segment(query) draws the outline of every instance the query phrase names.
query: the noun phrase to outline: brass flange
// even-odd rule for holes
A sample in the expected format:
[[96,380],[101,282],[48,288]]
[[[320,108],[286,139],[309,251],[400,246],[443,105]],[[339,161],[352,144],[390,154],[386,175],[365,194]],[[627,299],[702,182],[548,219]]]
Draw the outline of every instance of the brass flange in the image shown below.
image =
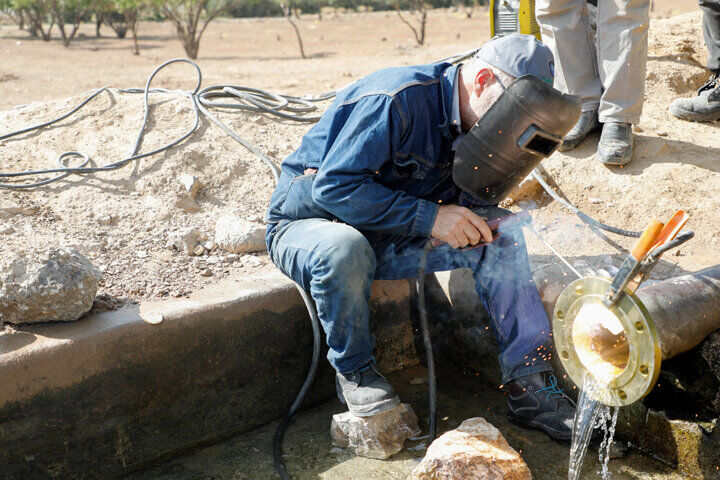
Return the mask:
[[627,346],[626,353],[627,361],[617,375],[611,378],[602,375],[587,361],[588,355],[586,346],[576,345],[579,332],[573,330],[578,312],[584,307],[605,308],[601,300],[611,285],[611,280],[603,277],[583,277],[573,282],[564,289],[556,303],[552,321],[553,333],[556,350],[565,369],[577,386],[581,387],[586,373],[592,374],[601,387],[591,394],[596,400],[607,405],[622,406],[630,404],[644,397],[651,390],[659,375],[661,360],[661,353],[658,335],[650,314],[637,296],[627,290],[621,298],[609,311],[619,322],[622,327]]

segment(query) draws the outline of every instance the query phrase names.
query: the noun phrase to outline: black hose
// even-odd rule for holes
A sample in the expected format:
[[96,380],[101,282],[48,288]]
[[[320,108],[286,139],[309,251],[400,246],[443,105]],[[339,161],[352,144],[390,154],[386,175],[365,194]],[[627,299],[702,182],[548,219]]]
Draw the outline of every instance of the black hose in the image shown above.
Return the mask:
[[540,184],[547,193],[554,199],[573,212],[577,214],[580,219],[587,224],[602,230],[624,236],[631,237],[640,237],[642,232],[626,230],[611,226],[596,220],[584,213],[572,204],[561,197],[548,185],[536,169],[534,169],[531,174]]
[[320,326],[316,311],[312,300],[304,289],[296,284],[298,290],[302,297],[309,314],[313,332],[313,352],[310,367],[304,383],[288,412],[282,420],[275,432],[273,442],[273,458],[275,469],[283,480],[290,480],[289,476],[282,460],[282,442],[285,429],[290,422],[292,417],[299,408],[310,386],[314,380],[316,374],[320,356],[321,340]]
[[432,241],[428,241],[422,252],[419,268],[419,273],[417,283],[418,303],[419,319],[421,327],[428,371],[429,397],[429,432],[426,444],[428,448],[435,438],[436,434],[436,379],[434,358],[431,339],[427,316],[427,312],[425,300],[425,272],[427,257],[432,247]]

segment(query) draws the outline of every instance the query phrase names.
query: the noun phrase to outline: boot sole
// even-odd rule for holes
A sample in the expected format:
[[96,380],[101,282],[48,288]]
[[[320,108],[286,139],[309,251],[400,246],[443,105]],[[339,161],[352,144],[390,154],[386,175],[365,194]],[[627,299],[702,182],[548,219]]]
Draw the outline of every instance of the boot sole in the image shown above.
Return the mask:
[[701,114],[694,112],[682,110],[677,110],[670,108],[669,113],[676,117],[687,121],[702,122],[711,122],[715,121],[720,120],[720,114],[717,113]]
[[524,420],[508,412],[507,417],[510,422],[520,427],[530,429],[537,430],[542,432],[550,438],[562,444],[569,445],[571,441],[572,437],[563,437],[557,436],[554,432],[550,431],[542,424],[538,422]]
[[336,391],[338,398],[342,404],[347,406],[349,411],[355,416],[364,417],[368,417],[376,415],[400,406],[401,402],[398,396],[397,397],[377,402],[373,404],[365,405],[361,408],[355,407],[348,404],[338,384],[336,382]]

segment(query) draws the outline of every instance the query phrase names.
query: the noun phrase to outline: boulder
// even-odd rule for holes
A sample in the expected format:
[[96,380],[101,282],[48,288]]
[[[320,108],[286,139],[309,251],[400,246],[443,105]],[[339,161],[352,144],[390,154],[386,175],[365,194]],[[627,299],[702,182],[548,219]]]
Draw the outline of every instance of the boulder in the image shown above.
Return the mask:
[[334,415],[331,424],[331,436],[333,445],[344,448],[349,448],[357,455],[379,459],[385,459],[392,455],[401,451],[405,440],[420,434],[417,417],[409,404],[402,404],[397,407],[382,413],[368,417],[360,417],[347,412]]
[[522,458],[507,442],[498,429],[481,417],[466,419],[458,428],[445,433],[430,445],[424,458],[411,474],[408,480],[530,480],[533,476]]
[[264,236],[266,227],[264,225],[240,219],[232,215],[223,215],[216,221],[215,242],[219,248],[230,253],[242,253],[262,251],[265,250]]
[[32,323],[52,321],[74,321],[92,308],[99,281],[103,274],[74,248],[62,247],[40,251],[24,251],[8,257],[0,258],[0,321],[11,323]]

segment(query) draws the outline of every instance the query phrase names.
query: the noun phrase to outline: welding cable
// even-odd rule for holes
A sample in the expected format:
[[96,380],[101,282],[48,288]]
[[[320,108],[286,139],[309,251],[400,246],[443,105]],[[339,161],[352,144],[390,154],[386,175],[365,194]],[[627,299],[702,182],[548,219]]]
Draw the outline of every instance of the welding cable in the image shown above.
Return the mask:
[[309,389],[315,378],[320,357],[321,343],[321,332],[316,310],[312,300],[308,294],[300,285],[295,284],[304,302],[310,317],[313,334],[313,353],[309,371],[303,384],[288,412],[280,423],[274,434],[273,443],[273,457],[274,465],[276,470],[283,480],[290,480],[289,476],[282,460],[282,442],[285,429],[290,422],[293,415],[297,412]]
[[643,232],[622,229],[605,224],[592,218],[583,212],[578,208],[558,195],[546,182],[535,168],[531,174],[540,184],[547,193],[554,199],[579,216],[581,220],[587,224],[602,230],[624,236],[631,237],[640,237]]
[[417,281],[417,287],[419,319],[423,337],[428,373],[429,397],[429,432],[426,444],[428,448],[436,437],[436,377],[433,351],[430,332],[427,318],[427,314],[425,294],[425,274],[427,259],[429,253],[433,246],[432,240],[429,240],[424,247],[419,264],[419,271]]
[[[71,174],[85,174],[119,169],[134,161],[168,150],[192,135],[199,125],[200,116],[195,95],[201,86],[202,75],[198,65],[187,59],[173,59],[162,64],[154,70],[148,79],[143,90],[144,96],[144,117],[133,148],[129,157],[100,167],[87,167],[89,160],[88,156],[78,152],[67,152],[60,154],[57,160],[59,168],[11,173],[0,172],[0,178],[13,178],[43,175],[58,173],[55,177],[26,184],[0,183],[0,188],[19,189],[32,188],[54,182],[66,177]],[[137,153],[144,137],[149,115],[149,94],[157,91],[150,88],[153,79],[160,71],[171,64],[180,62],[189,63],[195,68],[198,78],[195,90],[191,92],[184,92],[184,96],[189,97],[194,109],[194,124],[186,133],[168,144],[154,150],[141,154]],[[107,91],[108,87],[102,87],[69,112],[53,120],[2,136],[0,140],[43,128],[63,120],[79,110],[103,91]],[[63,159],[70,156],[79,156],[85,160],[80,166],[72,167],[63,163]],[[140,89],[128,89],[126,93],[138,93]]]
[[[122,93],[135,94],[144,93],[144,111],[143,120],[132,150],[128,157],[112,163],[101,166],[87,166],[91,163],[88,155],[78,152],[65,152],[59,155],[56,161],[58,168],[12,172],[0,172],[0,179],[19,179],[57,174],[51,177],[24,183],[0,182],[0,188],[15,189],[27,189],[42,186],[62,179],[72,174],[89,174],[119,169],[134,161],[157,154],[172,148],[192,135],[199,128],[201,114],[207,117],[235,140],[263,161],[270,169],[277,183],[279,176],[278,168],[255,146],[234,132],[208,110],[212,107],[265,113],[291,121],[309,123],[317,122],[320,117],[308,114],[318,110],[314,103],[332,99],[337,94],[333,91],[312,97],[299,97],[287,95],[279,95],[268,91],[235,85],[217,85],[200,89],[202,81],[202,72],[196,63],[189,59],[180,58],[167,61],[156,68],[149,77],[144,88],[134,88],[118,89]],[[180,62],[189,64],[194,67],[197,75],[197,83],[194,90],[179,93],[190,100],[194,115],[193,125],[186,133],[164,146],[142,154],[138,153],[145,135],[149,114],[149,93],[174,93],[169,90],[161,88],[150,88],[152,81],[159,72],[168,66]],[[109,87],[103,87],[94,91],[77,106],[66,113],[49,121],[0,136],[0,141],[50,126],[70,117],[104,92],[109,92]],[[78,165],[70,166],[69,159],[73,157],[79,157],[83,161]],[[214,102],[215,98],[233,99],[233,102]]]

